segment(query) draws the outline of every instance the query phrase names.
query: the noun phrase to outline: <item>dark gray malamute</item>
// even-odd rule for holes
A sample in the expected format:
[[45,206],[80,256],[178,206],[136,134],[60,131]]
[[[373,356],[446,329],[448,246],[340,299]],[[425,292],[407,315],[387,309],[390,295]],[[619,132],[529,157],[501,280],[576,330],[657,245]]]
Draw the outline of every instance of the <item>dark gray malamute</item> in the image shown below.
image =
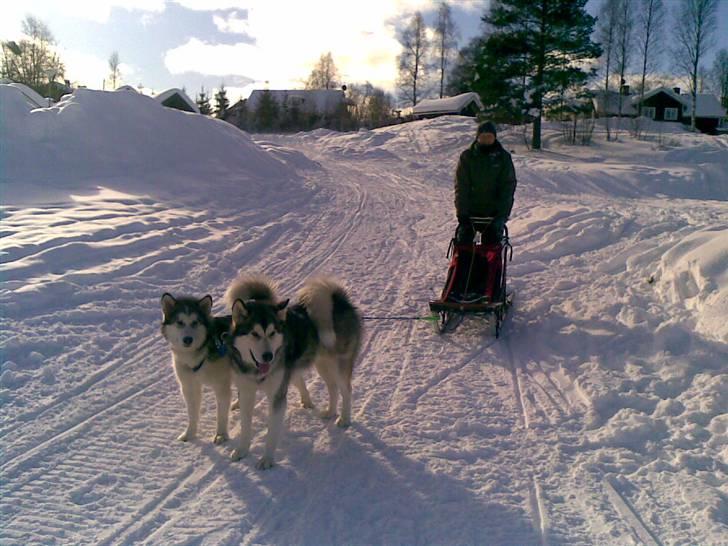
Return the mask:
[[344,289],[333,280],[322,278],[308,281],[302,289],[297,304],[288,305],[288,300],[280,301],[271,282],[262,276],[245,276],[233,281],[225,296],[232,309],[232,323],[229,340],[234,382],[238,386],[241,417],[241,430],[239,447],[232,454],[234,461],[248,454],[252,436],[252,415],[257,389],[264,390],[269,404],[268,430],[264,455],[257,464],[259,468],[270,468],[273,464],[275,450],[281,434],[287,403],[287,391],[291,382],[299,389],[304,407],[313,407],[301,373],[313,364],[325,382],[329,393],[329,408],[322,413],[322,417],[333,417],[336,413],[339,391],[342,397],[341,415],[337,421],[338,426],[349,426],[351,419],[351,380],[354,364],[361,345],[361,320]]

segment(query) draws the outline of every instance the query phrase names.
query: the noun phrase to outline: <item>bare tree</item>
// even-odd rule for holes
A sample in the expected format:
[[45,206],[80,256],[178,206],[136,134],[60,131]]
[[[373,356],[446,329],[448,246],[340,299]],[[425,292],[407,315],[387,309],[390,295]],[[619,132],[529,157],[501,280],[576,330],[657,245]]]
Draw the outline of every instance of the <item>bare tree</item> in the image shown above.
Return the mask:
[[610,87],[610,79],[612,75],[612,63],[616,55],[617,41],[617,33],[620,11],[620,0],[605,0],[601,8],[598,20],[598,40],[602,46],[604,67],[604,96],[603,100],[605,113],[605,123],[607,135],[607,141],[611,140],[611,135],[609,113]]
[[719,0],[682,0],[677,12],[676,18],[679,23],[677,27],[677,48],[674,53],[678,65],[689,79],[689,87],[691,95],[691,129],[696,130],[696,108],[700,62],[704,55],[713,46],[713,37],[717,24],[716,14]]
[[2,43],[2,63],[0,69],[0,74],[4,77],[29,86],[42,95],[49,96],[56,94],[53,89],[53,83],[64,75],[64,66],[57,54],[53,51],[52,47],[56,42],[48,26],[38,18],[29,15],[22,22],[22,33],[29,38],[16,42],[10,41]]
[[625,76],[631,62],[632,45],[633,37],[632,6],[631,0],[620,0],[618,15],[617,30],[617,44],[616,54],[617,70],[619,74],[618,113],[617,135],[621,124],[622,113],[624,100]]
[[642,101],[644,97],[646,77],[648,72],[655,68],[658,63],[655,57],[656,50],[663,26],[664,22],[665,11],[663,0],[639,0],[638,7],[639,11],[637,21],[636,39],[638,48],[642,61],[642,67],[640,88],[639,116],[642,116]]
[[445,88],[445,81],[449,62],[453,56],[457,51],[457,42],[458,34],[452,16],[451,8],[447,2],[443,2],[439,7],[437,21],[434,30],[434,47],[436,58],[438,64],[439,80],[439,97],[443,99]]
[[415,106],[420,100],[426,77],[426,60],[430,45],[427,35],[427,31],[421,12],[416,12],[409,24],[400,34],[398,39],[403,49],[397,59],[399,68],[399,73],[396,85],[398,89],[400,98],[407,103]]
[[318,62],[313,69],[305,85],[306,89],[333,89],[338,87],[340,77],[332,56],[331,51],[321,55]]
[[112,90],[115,90],[117,88],[117,84],[121,77],[120,68],[120,58],[118,52],[114,51],[110,56],[108,60],[108,65],[110,70],[110,74],[109,76]]

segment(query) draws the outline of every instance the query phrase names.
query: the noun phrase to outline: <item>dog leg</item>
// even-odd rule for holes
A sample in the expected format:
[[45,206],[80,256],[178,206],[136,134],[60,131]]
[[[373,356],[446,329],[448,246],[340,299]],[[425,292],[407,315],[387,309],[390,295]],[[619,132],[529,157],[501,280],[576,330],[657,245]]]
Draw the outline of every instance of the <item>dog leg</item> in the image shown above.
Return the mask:
[[329,399],[328,406],[326,410],[320,412],[320,417],[324,419],[329,419],[335,416],[336,412],[338,397],[338,389],[336,377],[336,371],[334,367],[336,364],[334,360],[327,356],[323,356],[316,359],[315,366],[327,388]]
[[301,401],[301,406],[304,408],[310,409],[314,407],[312,400],[306,386],[305,381],[302,374],[295,374],[292,379],[294,385],[300,393]]
[[287,403],[286,396],[279,398],[272,394],[268,396],[269,406],[268,429],[266,439],[264,456],[257,462],[257,469],[264,470],[271,468],[274,464],[274,456],[283,428]]
[[195,438],[197,433],[200,411],[202,385],[196,382],[191,384],[182,383],[181,388],[188,414],[188,424],[186,430],[176,438],[180,441],[186,442]]
[[344,428],[349,426],[351,423],[351,394],[352,396],[351,382],[340,372],[335,375],[337,375],[337,385],[342,397],[342,405],[340,417],[336,420],[336,424],[340,427]]
[[221,444],[228,440],[228,424],[231,396],[231,391],[229,385],[219,385],[215,387],[215,391],[217,411],[217,427],[216,434],[213,440],[214,444]]
[[249,451],[252,438],[252,423],[253,411],[255,403],[256,386],[245,381],[242,385],[238,385],[240,408],[240,435],[238,448],[233,451],[231,456],[232,460],[236,461],[246,456]]

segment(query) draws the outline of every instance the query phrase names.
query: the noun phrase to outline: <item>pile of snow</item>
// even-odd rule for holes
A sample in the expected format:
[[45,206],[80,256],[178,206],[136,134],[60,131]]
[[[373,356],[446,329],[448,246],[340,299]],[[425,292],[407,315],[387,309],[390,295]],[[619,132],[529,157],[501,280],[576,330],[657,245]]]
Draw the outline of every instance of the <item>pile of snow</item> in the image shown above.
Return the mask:
[[296,176],[294,170],[252,141],[249,135],[222,121],[164,107],[156,100],[137,93],[101,91],[78,89],[50,108],[33,108],[21,90],[11,85],[0,85],[0,140],[3,144],[0,150],[1,175],[10,202],[17,203],[51,195],[60,198],[70,192],[83,192],[100,186],[125,191],[183,196],[201,193],[200,181],[210,181],[212,189],[224,195],[244,184],[248,192],[284,191]]

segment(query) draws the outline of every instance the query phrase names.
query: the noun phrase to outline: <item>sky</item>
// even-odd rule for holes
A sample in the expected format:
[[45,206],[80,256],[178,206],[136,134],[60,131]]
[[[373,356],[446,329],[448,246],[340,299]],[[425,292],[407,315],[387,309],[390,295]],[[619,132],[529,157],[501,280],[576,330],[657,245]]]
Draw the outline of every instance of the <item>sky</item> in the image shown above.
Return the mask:
[[[331,50],[344,84],[368,82],[393,92],[396,75],[396,56],[401,52],[396,33],[416,10],[420,10],[428,24],[434,23],[439,0],[309,0],[305,2],[282,0],[113,0],[73,1],[27,0],[3,4],[3,16],[0,20],[0,40],[19,39],[22,18],[29,14],[40,17],[50,28],[57,40],[59,53],[66,67],[66,78],[75,83],[98,89],[108,86],[108,59],[113,51],[119,52],[123,82],[156,93],[175,87],[184,87],[192,97],[202,87],[213,89],[224,83],[231,101],[247,96],[255,88],[300,88],[321,54]],[[459,32],[461,46],[481,32],[480,18],[490,0],[458,0],[450,2]],[[720,0],[717,50],[728,45],[728,0]],[[590,0],[586,8],[595,15],[601,0]],[[666,0],[670,9],[678,0]]]

